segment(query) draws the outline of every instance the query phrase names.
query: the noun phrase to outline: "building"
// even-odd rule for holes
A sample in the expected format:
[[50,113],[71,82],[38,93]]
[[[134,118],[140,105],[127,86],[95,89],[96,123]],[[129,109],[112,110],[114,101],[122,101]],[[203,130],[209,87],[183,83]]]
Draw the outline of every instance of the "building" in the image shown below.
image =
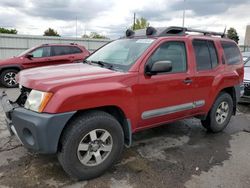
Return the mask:
[[246,30],[245,37],[244,46],[250,46],[250,25],[247,25]]

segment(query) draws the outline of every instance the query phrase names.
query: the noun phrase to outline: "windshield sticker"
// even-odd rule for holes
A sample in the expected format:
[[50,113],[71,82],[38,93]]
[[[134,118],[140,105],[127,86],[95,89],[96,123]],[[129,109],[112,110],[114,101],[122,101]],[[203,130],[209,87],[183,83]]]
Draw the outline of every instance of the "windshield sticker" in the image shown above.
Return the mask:
[[144,43],[149,44],[153,42],[155,40],[151,39],[139,39],[135,42],[138,43]]

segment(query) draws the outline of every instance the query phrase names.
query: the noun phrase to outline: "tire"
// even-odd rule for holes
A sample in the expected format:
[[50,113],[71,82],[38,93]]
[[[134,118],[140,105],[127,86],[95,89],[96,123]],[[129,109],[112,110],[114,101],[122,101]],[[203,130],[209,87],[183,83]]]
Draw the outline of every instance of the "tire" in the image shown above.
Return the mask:
[[233,101],[231,95],[230,95],[227,93],[223,92],[218,96],[213,105],[206,119],[201,121],[202,124],[204,128],[211,132],[216,133],[223,131],[227,126],[231,118],[233,111]]
[[3,71],[2,72],[0,76],[0,81],[3,86],[9,88],[13,88],[18,87],[18,84],[15,79],[16,74],[19,72],[17,69],[7,69]]
[[[122,128],[118,121],[114,117],[109,114],[105,112],[99,111],[92,111],[83,114],[77,117],[73,121],[72,120],[64,131],[62,136],[60,140],[61,148],[58,152],[58,159],[63,168],[68,175],[75,179],[80,180],[86,180],[94,178],[99,176],[105,172],[109,168],[119,159],[123,149],[124,143],[124,136]],[[94,131],[97,139],[91,139]],[[82,149],[80,152],[79,149],[80,143],[82,143]],[[102,151],[104,148],[104,143],[105,145],[106,151]],[[100,143],[102,139],[106,142]],[[100,158],[97,153],[102,155]],[[91,158],[89,159],[90,154]],[[104,132],[106,136],[105,138]]]

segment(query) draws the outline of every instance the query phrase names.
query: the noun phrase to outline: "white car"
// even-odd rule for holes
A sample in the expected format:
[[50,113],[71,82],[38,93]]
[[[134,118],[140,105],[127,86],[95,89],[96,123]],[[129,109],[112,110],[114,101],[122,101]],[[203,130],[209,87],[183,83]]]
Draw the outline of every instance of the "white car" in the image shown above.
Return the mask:
[[240,101],[243,102],[250,102],[250,52],[243,52],[242,54],[244,62],[244,93]]

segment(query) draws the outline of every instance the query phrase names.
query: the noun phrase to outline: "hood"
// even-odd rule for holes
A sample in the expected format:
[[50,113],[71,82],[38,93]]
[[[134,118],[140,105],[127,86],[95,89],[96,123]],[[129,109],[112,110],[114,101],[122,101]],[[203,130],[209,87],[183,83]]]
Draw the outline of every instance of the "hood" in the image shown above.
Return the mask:
[[67,64],[54,66],[50,66],[38,68],[29,69],[21,71],[17,76],[17,80],[19,84],[23,86],[28,88],[35,89],[43,91],[52,91],[57,89],[61,87],[71,86],[76,84],[80,84],[100,79],[111,77],[118,75],[125,74],[125,73],[113,71],[108,69],[97,66],[80,63],[74,64]]
[[18,64],[22,62],[23,61],[23,57],[12,57],[7,59],[1,60],[0,61],[0,66],[5,65],[14,64]]
[[244,80],[250,80],[250,67],[244,67]]

